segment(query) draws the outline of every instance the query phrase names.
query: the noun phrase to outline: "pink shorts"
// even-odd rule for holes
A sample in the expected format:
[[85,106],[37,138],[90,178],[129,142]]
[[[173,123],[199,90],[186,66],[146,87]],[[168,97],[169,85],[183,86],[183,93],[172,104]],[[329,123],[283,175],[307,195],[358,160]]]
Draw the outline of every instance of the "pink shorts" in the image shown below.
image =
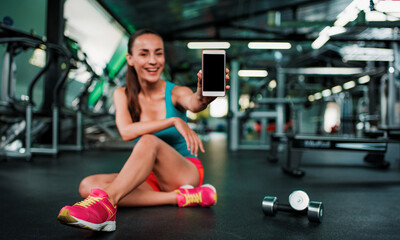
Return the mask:
[[[199,173],[200,178],[199,182],[199,186],[201,186],[203,184],[204,174],[204,170],[203,166],[201,162],[198,158],[188,157],[184,157],[193,163],[197,168]],[[160,192],[161,190],[158,182],[153,172],[152,171],[146,180],[146,181],[154,190]]]

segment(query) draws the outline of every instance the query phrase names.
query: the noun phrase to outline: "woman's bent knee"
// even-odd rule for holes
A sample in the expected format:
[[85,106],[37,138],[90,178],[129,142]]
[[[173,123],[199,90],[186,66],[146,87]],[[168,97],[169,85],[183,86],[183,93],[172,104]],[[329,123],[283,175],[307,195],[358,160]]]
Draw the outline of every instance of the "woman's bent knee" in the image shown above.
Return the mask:
[[142,144],[146,146],[153,146],[153,147],[157,146],[160,140],[159,138],[154,135],[150,134],[146,134],[142,136],[141,136],[137,144]]
[[114,180],[117,175],[118,174],[95,174],[97,175],[93,175],[85,177],[81,182],[79,186],[79,194],[84,198],[88,197],[90,194],[91,190],[96,188],[100,189],[104,189],[107,186]]
[[94,176],[87,176],[89,177],[85,177],[80,183],[79,188],[79,193],[81,196],[81,197],[85,198],[89,196],[91,190],[94,186],[95,185]]

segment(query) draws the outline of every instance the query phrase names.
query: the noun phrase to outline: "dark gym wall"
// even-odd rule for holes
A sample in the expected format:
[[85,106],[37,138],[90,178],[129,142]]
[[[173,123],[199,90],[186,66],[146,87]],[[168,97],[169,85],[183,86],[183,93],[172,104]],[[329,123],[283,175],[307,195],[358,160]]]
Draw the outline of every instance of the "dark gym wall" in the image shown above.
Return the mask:
[[[40,36],[44,36],[46,32],[46,16],[47,0],[14,0],[10,1],[0,1],[0,20],[1,22],[6,15],[12,18],[14,23],[13,26],[17,29],[25,32],[29,32],[33,31]],[[29,63],[29,58],[33,55],[33,50],[29,50],[22,53],[16,58],[17,70],[17,76],[16,97],[19,98],[22,94],[26,96],[29,82],[40,69],[40,68]],[[34,101],[40,105],[42,101],[43,91],[43,79],[39,82],[34,90]],[[0,45],[0,73],[2,73],[3,56],[6,49],[6,45]]]

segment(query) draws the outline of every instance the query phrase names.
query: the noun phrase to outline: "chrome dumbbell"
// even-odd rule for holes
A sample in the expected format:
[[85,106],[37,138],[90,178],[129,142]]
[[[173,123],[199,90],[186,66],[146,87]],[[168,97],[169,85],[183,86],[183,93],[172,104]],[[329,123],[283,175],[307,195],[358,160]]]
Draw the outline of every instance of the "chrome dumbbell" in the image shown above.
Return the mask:
[[307,214],[309,221],[316,222],[322,222],[323,214],[323,206],[322,202],[310,201],[308,195],[304,191],[298,190],[291,193],[289,197],[289,204],[282,204],[278,203],[277,197],[269,196],[265,196],[262,202],[262,208],[265,215],[272,216],[276,215],[277,211],[281,211],[293,213],[298,214]]

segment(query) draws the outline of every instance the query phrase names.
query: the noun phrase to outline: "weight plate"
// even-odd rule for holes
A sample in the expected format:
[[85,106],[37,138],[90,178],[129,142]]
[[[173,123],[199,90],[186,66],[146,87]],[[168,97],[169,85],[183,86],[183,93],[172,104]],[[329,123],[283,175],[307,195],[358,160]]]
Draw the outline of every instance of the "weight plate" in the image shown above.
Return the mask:
[[276,214],[278,202],[277,201],[277,197],[267,196],[265,196],[262,202],[262,208],[265,215],[273,216]]
[[310,200],[306,192],[299,190],[292,192],[289,196],[289,203],[293,209],[298,210],[296,211],[301,211],[305,209],[306,209],[309,204]]
[[308,218],[310,221],[317,222],[322,222],[322,220],[324,213],[324,208],[322,202],[310,201],[309,205],[308,206]]

